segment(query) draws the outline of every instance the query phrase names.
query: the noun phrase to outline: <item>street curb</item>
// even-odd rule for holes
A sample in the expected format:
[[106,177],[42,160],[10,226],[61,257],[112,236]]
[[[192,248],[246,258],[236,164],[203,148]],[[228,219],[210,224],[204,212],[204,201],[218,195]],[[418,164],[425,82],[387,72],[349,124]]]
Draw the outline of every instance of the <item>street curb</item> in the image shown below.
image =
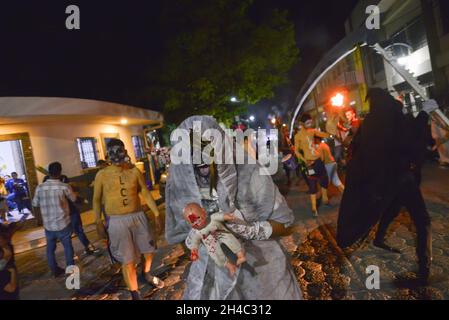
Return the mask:
[[[46,239],[47,238],[43,237],[42,238],[36,239],[30,241],[14,244],[14,250],[15,254],[19,254],[46,246],[47,244]],[[95,225],[96,224],[89,224],[91,225],[87,225],[83,226],[84,228],[85,233],[89,233],[96,230]],[[72,239],[76,237],[75,235],[72,235]]]

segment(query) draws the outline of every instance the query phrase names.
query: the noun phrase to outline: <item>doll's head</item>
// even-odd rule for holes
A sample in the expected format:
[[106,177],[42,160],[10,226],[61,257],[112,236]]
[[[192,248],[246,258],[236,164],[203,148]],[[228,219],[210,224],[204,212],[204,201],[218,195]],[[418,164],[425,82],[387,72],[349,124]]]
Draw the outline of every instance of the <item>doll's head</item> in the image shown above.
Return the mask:
[[183,213],[184,217],[188,223],[192,226],[193,229],[202,229],[207,226],[207,214],[204,208],[202,208],[199,204],[195,203],[188,203],[184,209]]

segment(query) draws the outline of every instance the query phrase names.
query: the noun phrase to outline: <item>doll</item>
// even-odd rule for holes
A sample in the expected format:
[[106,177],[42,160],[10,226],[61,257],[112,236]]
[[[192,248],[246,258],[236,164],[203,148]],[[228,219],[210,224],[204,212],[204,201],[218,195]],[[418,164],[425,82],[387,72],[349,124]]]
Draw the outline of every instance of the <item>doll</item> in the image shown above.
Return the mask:
[[[217,213],[211,215],[209,220],[205,209],[195,203],[189,203],[184,209],[183,216],[195,231],[191,239],[192,246],[191,251],[191,258],[193,262],[199,259],[198,249],[201,242],[205,245],[209,255],[219,267],[225,267],[229,272],[232,277],[239,266],[246,262],[246,258],[244,250],[241,244],[237,239],[224,225],[225,222],[234,222],[237,218],[232,214]],[[235,264],[228,260],[221,247],[221,243],[225,245],[237,256],[237,260]]]

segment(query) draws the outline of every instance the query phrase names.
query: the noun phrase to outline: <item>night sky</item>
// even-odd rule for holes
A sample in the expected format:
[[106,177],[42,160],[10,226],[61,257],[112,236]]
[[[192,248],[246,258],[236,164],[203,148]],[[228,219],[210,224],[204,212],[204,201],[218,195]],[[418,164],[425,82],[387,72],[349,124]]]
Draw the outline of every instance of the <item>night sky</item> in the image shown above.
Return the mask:
[[[159,11],[158,1],[102,1],[98,0],[82,1],[13,1],[9,4],[2,4],[0,11],[0,96],[52,96],[85,98],[112,101],[160,110],[160,106],[152,105],[150,101],[142,100],[133,93],[149,87],[148,76],[151,71],[151,61],[159,54],[163,36],[163,30],[158,30],[155,26]],[[282,109],[291,108],[302,83],[322,55],[344,36],[344,22],[349,15],[357,0],[342,0],[338,1],[320,0],[307,1],[291,0],[255,0],[255,10],[261,14],[266,10],[273,8],[287,9],[296,27],[298,44],[301,60],[290,72],[290,83],[276,90],[276,98],[270,101],[263,101],[258,106],[261,113],[275,105]],[[65,7],[70,4],[78,4],[81,11],[81,30],[71,31],[65,29]]]

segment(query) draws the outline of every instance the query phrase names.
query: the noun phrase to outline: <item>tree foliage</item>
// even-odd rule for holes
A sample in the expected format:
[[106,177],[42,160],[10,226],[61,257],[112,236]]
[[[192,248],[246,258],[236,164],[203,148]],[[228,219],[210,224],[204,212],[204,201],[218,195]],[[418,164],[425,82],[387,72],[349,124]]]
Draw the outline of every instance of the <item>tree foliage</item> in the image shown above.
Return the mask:
[[[164,54],[159,72],[155,75],[158,79],[159,86],[153,89],[153,94],[158,97],[163,104],[166,118],[170,122],[178,122],[193,114],[210,114],[225,122],[230,120],[234,114],[241,113],[247,105],[256,103],[262,99],[273,97],[274,88],[286,82],[288,73],[293,64],[297,61],[298,55],[293,24],[288,19],[285,11],[274,10],[263,17],[250,13],[254,4],[254,0],[168,0],[160,17],[160,23],[166,36],[164,40]],[[233,96],[237,97],[239,103],[232,103],[229,99]]]

